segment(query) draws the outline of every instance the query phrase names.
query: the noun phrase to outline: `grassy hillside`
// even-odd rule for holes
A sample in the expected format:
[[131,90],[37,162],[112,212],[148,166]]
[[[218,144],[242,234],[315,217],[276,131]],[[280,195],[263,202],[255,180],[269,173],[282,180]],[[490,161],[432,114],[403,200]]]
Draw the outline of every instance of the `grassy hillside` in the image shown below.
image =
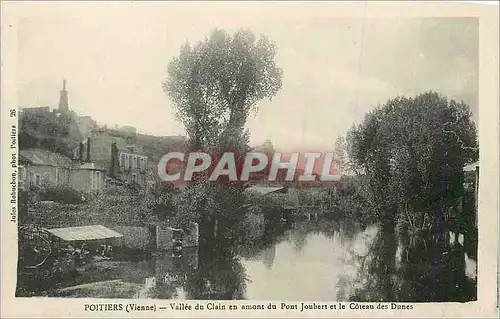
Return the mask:
[[[76,114],[70,113],[57,116],[53,113],[39,113],[37,114],[21,113],[20,122],[19,143],[21,149],[38,148],[46,149],[72,157],[73,151],[79,147],[79,143],[86,138],[80,135],[75,119]],[[142,150],[143,154],[148,157],[148,166],[154,168],[164,154],[174,151],[186,151],[186,137],[182,136],[155,136],[143,134],[132,135],[128,133],[113,129],[109,129],[103,128],[102,135],[91,137],[91,149],[90,160],[95,163],[98,167],[108,170],[111,163],[111,144],[116,143],[119,148],[129,145],[133,145]],[[85,160],[87,150],[85,146],[83,154]]]
[[183,136],[155,136],[142,134],[138,134],[136,139],[137,143],[143,150],[144,154],[148,156],[148,161],[149,167],[153,167],[157,165],[162,156],[169,152],[176,151],[184,152],[186,149],[186,143],[187,139]]
[[19,118],[19,149],[41,148],[63,154],[70,157],[72,156],[72,150],[77,147],[82,138],[79,132],[78,126],[75,120],[75,114],[71,113],[57,115],[53,112],[47,113],[33,114],[22,112]]

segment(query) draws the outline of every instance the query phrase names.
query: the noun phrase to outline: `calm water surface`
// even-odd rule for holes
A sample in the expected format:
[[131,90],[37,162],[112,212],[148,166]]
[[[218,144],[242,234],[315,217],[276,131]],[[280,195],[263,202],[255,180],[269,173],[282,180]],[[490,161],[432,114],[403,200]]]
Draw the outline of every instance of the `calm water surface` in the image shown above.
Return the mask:
[[247,273],[249,280],[247,284],[246,299],[275,300],[318,300],[331,301],[336,299],[341,280],[345,275],[356,276],[360,270],[360,266],[355,258],[358,255],[366,255],[370,243],[376,235],[376,227],[370,227],[365,232],[357,233],[352,240],[345,238],[341,232],[336,232],[332,237],[321,233],[306,233],[304,237],[297,239],[297,230],[292,230],[288,232],[283,240],[252,257],[242,259],[242,263]]
[[87,265],[74,280],[58,291],[57,295],[77,297],[187,299],[240,299],[263,300],[314,300],[333,301],[337,299],[339,289],[347,279],[360,275],[360,266],[357,257],[368,254],[371,241],[376,237],[377,227],[370,227],[349,237],[342,230],[321,232],[311,230],[311,224],[299,223],[283,233],[270,244],[265,247],[252,249],[234,256],[223,256],[223,254],[205,254],[197,250],[186,250],[181,258],[174,258],[168,253],[149,260],[132,261],[99,261]]

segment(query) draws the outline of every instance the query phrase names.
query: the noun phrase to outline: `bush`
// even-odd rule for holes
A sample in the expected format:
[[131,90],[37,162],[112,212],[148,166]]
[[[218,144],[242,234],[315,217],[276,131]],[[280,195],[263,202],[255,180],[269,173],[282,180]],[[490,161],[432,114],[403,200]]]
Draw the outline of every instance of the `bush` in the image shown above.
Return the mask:
[[83,193],[74,189],[67,185],[62,185],[44,184],[39,191],[39,196],[40,200],[45,201],[52,201],[67,204],[78,204],[83,202],[84,198]]
[[325,216],[331,220],[351,220],[355,221],[363,228],[367,226],[379,222],[377,212],[367,191],[367,187],[366,180],[358,176],[357,177],[344,179],[338,188],[335,195],[331,194],[332,198],[328,200],[327,210]]
[[250,245],[256,242],[263,236],[265,229],[265,223],[264,216],[250,212],[248,212],[245,217],[243,221],[243,238],[241,238],[241,243],[245,245]]
[[34,269],[26,269],[19,265],[18,266],[18,280],[16,290],[16,296],[21,297],[38,296],[48,294],[52,291],[56,290],[59,286],[63,286],[67,282],[72,282],[76,270],[73,257],[69,253],[58,257],[52,256],[42,265]]

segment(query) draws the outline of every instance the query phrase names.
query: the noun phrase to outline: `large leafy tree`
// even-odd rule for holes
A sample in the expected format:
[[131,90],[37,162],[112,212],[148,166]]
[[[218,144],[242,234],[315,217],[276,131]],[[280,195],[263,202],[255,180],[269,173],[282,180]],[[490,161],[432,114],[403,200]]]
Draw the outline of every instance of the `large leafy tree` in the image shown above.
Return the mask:
[[[275,64],[276,46],[265,35],[258,38],[249,30],[240,30],[232,35],[221,29],[214,29],[208,37],[194,45],[187,43],[181,48],[180,55],[172,60],[168,68],[168,77],[164,84],[165,91],[173,101],[178,119],[184,124],[191,141],[191,145],[195,150],[211,148],[238,146],[238,140],[244,137],[244,126],[251,111],[255,109],[257,102],[265,98],[272,99],[282,86],[282,70]],[[227,145],[229,140],[236,143],[232,145]]]
[[[193,45],[186,43],[181,49],[180,55],[172,60],[168,67],[168,77],[164,83],[164,89],[174,104],[177,118],[184,124],[189,138],[189,150],[194,151],[206,151],[216,154],[229,151],[244,152],[248,149],[248,134],[245,130],[245,124],[251,112],[256,110],[257,102],[265,98],[272,99],[282,86],[282,70],[275,64],[276,47],[265,35],[258,38],[249,30],[240,30],[231,35],[222,29],[215,29],[203,40]],[[187,186],[178,206],[190,207],[200,224],[200,237],[212,237],[216,233],[215,229],[226,230],[236,227],[242,212],[238,199],[242,198],[241,189],[222,188],[201,180]],[[234,239],[235,234],[227,234],[229,238]]]
[[[419,247],[433,253],[428,256],[430,262],[437,263],[433,258],[440,254],[447,230],[460,231],[464,213],[460,205],[463,193],[464,166],[478,160],[478,146],[476,130],[469,108],[465,103],[449,100],[431,91],[412,98],[397,97],[368,113],[362,123],[352,128],[347,136],[350,160],[361,172],[368,183],[370,201],[376,204],[376,213],[381,225],[381,269],[384,274],[393,274],[397,242],[402,241],[406,249]],[[382,280],[386,290],[387,299],[391,299],[393,288],[390,281],[390,276],[385,276]]]

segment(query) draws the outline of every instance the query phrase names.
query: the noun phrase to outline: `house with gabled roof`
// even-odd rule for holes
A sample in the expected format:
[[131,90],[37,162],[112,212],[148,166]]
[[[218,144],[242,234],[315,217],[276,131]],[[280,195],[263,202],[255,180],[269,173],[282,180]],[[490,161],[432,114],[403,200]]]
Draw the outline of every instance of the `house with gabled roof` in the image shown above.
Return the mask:
[[75,160],[61,154],[44,149],[26,149],[20,151],[19,164],[19,179],[24,189],[30,185],[40,186],[44,183],[48,183],[54,185],[66,185],[78,190],[86,191],[99,190],[104,186],[104,182],[105,170],[96,167],[94,163]]

